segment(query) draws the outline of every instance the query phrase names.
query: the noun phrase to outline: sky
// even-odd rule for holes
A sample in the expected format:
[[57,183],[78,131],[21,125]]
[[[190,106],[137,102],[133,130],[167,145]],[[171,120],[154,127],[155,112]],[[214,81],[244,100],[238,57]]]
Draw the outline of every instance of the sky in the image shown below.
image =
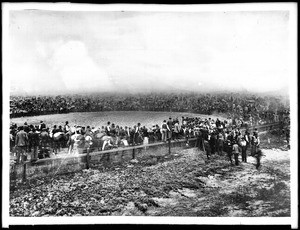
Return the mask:
[[288,61],[289,43],[289,11],[262,11],[174,12],[118,11],[64,11],[30,10],[11,10],[9,14],[9,46],[8,69],[11,93],[18,93],[25,92],[31,94],[74,92],[150,92],[159,90],[164,91],[172,90],[179,91],[239,90],[263,92],[279,90],[288,87],[289,65]]

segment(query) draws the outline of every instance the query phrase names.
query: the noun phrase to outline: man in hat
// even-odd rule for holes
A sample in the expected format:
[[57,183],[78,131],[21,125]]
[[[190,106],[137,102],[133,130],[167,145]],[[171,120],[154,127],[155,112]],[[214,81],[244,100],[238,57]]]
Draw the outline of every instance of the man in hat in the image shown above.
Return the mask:
[[46,129],[46,126],[43,121],[40,121],[39,130],[40,131],[42,131],[45,127]]

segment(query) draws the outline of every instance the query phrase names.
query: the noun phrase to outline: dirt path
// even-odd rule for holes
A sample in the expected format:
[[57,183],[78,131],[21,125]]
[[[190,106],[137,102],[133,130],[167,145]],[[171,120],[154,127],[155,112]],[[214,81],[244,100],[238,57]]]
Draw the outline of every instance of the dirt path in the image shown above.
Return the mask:
[[[242,163],[238,166],[232,166],[227,162],[225,157],[213,156],[211,159],[194,171],[195,178],[201,185],[201,189],[185,188],[170,191],[167,198],[153,198],[159,207],[152,207],[146,213],[146,215],[181,216],[284,216],[289,215],[289,194],[290,187],[289,182],[289,152],[277,150],[264,150],[265,156],[262,161],[262,166],[258,171],[255,166],[257,160],[252,157],[248,157],[248,163]],[[199,155],[199,151],[194,149],[185,153],[183,158],[187,158],[191,161],[198,161]],[[279,201],[275,198],[280,198],[280,191],[283,199]],[[204,156],[200,152],[202,159]]]

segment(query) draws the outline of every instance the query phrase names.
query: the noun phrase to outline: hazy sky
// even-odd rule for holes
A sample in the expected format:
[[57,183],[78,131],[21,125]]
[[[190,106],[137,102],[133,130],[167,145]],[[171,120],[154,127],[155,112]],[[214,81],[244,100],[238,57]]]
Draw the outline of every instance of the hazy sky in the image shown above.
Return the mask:
[[288,11],[244,12],[113,12],[97,12],[24,10],[22,11],[10,11],[9,18],[10,62],[9,74],[12,92],[24,90],[29,93],[56,92],[90,90],[98,91],[109,90],[125,90],[136,91],[162,89],[171,89],[200,90],[212,88],[225,89],[243,89],[261,91],[276,90],[288,85],[288,32],[289,15]]

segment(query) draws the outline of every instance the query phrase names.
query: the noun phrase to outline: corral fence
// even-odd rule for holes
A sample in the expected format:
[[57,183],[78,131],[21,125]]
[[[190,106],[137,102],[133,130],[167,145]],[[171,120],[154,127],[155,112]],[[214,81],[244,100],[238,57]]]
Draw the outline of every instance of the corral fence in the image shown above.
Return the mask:
[[[75,155],[67,155],[62,157],[41,159],[35,162],[26,161],[22,164],[15,164],[10,166],[10,177],[12,181],[16,181],[16,179],[21,179],[24,181],[35,178],[51,176],[79,171],[85,169],[102,166],[104,167],[121,164],[135,159],[138,161],[145,161],[151,164],[155,164],[172,153],[176,153],[183,149],[197,147],[198,144],[197,137],[187,139],[181,139],[177,141],[171,140],[167,142],[161,142],[127,147],[108,150],[91,152]],[[256,128],[261,132],[281,128],[281,123],[271,123],[273,124],[268,124],[250,127],[247,130],[252,131]]]

